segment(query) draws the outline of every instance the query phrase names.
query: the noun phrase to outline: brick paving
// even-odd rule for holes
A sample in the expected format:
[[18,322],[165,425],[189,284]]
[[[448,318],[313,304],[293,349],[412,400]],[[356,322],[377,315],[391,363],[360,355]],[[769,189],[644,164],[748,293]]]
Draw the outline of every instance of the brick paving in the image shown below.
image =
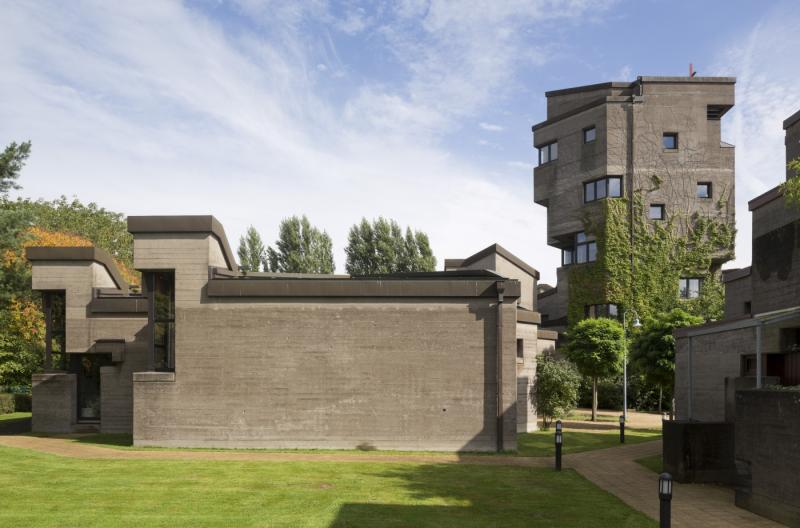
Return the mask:
[[[659,502],[657,491],[658,475],[639,464],[635,460],[661,453],[661,440],[633,445],[617,447],[565,456],[564,466],[573,468],[593,483],[615,495],[630,506],[658,520]],[[784,526],[735,506],[733,489],[711,485],[675,483],[673,487],[672,516],[672,526],[676,528],[686,527],[719,528],[768,528]]]

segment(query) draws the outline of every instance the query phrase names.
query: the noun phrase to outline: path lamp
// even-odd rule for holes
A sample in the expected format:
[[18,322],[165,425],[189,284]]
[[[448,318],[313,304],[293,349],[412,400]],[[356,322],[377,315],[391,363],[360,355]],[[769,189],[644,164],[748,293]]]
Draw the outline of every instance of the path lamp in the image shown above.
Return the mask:
[[619,416],[619,427],[620,439],[620,443],[624,444],[625,442],[625,424],[626,420],[624,415]]
[[555,440],[555,468],[557,471],[561,471],[562,444],[563,440],[562,423],[559,419],[556,423]]
[[[623,311],[623,346],[624,344],[623,356],[623,415],[626,420],[627,418],[627,411],[628,407],[627,402],[627,391],[628,381],[627,372],[628,354],[627,331],[627,320],[628,310]],[[638,314],[635,310],[630,310],[630,311],[634,317],[632,324],[632,328],[639,328],[642,326],[639,319]]]
[[660,528],[670,528],[671,524],[671,511],[672,489],[672,476],[668,473],[662,473],[659,477],[660,518]]

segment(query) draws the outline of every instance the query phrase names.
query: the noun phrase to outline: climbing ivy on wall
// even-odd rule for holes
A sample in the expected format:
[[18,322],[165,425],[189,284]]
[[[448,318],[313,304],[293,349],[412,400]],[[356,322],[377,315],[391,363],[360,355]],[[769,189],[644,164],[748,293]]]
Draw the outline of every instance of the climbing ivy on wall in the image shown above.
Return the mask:
[[[723,309],[724,291],[719,271],[712,271],[712,257],[733,258],[735,231],[734,226],[712,218],[676,214],[663,221],[654,222],[647,219],[643,194],[636,190],[633,199],[633,229],[631,234],[631,220],[630,201],[626,197],[603,200],[599,205],[603,210],[601,214],[586,215],[583,220],[585,231],[596,238],[598,254],[596,263],[571,266],[568,272],[569,287],[568,316],[571,325],[583,318],[585,305],[615,303],[622,309],[633,307],[642,319],[678,307],[707,320],[721,318]],[[679,300],[679,281],[682,276],[703,278],[699,299]],[[728,200],[723,195],[716,204],[721,209]]]
[[786,203],[797,208],[800,208],[800,158],[796,158],[788,163],[789,169],[795,171],[795,176],[789,179],[781,185],[785,198]]

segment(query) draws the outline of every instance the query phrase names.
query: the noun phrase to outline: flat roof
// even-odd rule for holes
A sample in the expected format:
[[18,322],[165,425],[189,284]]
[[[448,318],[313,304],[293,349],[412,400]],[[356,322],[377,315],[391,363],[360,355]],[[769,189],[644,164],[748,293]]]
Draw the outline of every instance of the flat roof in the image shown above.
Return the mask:
[[122,277],[118,269],[112,256],[103,249],[91,246],[81,247],[38,247],[27,247],[25,253],[26,259],[33,262],[38,261],[92,261],[100,264],[104,266],[112,279],[119,289],[124,290],[128,289],[128,284]]
[[783,129],[786,130],[797,122],[800,121],[800,110],[799,110],[793,114],[785,120],[783,122]]
[[159,215],[155,216],[131,216],[127,217],[128,231],[133,234],[142,233],[207,233],[213,235],[219,242],[226,262],[230,270],[238,271],[238,265],[229,244],[222,224],[212,215]]
[[612,81],[579,86],[561,89],[553,90],[545,92],[546,97],[566,95],[577,93],[607,89],[622,89],[632,87],[639,83],[684,83],[719,84],[735,84],[737,77],[701,77],[697,76],[693,77],[685,76],[639,76],[635,81]]
[[748,208],[750,212],[776,199],[781,197],[783,194],[782,186],[779,185],[752,199],[748,203]]

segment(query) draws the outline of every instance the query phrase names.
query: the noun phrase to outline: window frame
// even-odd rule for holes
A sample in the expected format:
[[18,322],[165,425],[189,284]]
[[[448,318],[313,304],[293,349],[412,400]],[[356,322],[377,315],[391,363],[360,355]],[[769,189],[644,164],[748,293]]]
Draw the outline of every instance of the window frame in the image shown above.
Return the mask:
[[[558,140],[555,140],[537,147],[539,156],[539,166],[558,160]],[[543,152],[547,151],[547,160],[543,162]],[[555,153],[555,156],[552,154]]]
[[[582,232],[577,232],[575,236],[574,255],[573,264],[584,264],[594,262],[597,260],[597,245],[596,240],[592,239],[590,240],[583,230]],[[594,254],[594,259],[589,257]],[[580,260],[582,255],[585,260]],[[580,239],[580,235],[584,235],[582,239]]]
[[[703,181],[701,182],[697,182],[696,187],[696,198],[700,199],[709,200],[713,198],[713,186],[712,182]],[[707,196],[700,196],[700,190],[701,186],[705,186],[707,190]]]
[[[649,205],[648,214],[648,219],[651,220],[663,221],[666,217],[666,213],[665,204],[654,203]],[[654,208],[660,208],[660,216],[656,218],[652,214]]]
[[[679,277],[679,298],[683,300],[691,300],[699,298],[701,294],[703,282],[703,278],[701,277],[691,276],[693,277]],[[692,296],[691,281],[697,281],[696,295]],[[684,290],[686,293],[684,296]]]
[[[596,136],[597,134],[596,129],[596,125],[591,125],[591,126],[584,128],[582,132],[583,142],[585,144],[592,143],[596,141]],[[593,136],[591,139],[587,139],[587,135],[589,132],[593,132]]]
[[[175,334],[176,330],[175,289],[175,270],[148,270],[143,273],[143,283],[147,290],[148,305],[149,351],[149,367],[150,371],[175,372]],[[167,316],[158,315],[156,297],[156,277],[160,274],[170,275],[171,290],[169,294]],[[166,340],[163,363],[157,361],[156,349],[163,346],[156,346],[156,327],[164,324]]]
[[[590,203],[608,198],[617,198],[622,197],[622,176],[607,176],[605,177],[589,181],[583,183],[583,198],[584,204]],[[619,192],[616,196],[610,193],[612,180],[616,180],[619,181]],[[588,189],[592,189],[592,199],[588,198]],[[603,190],[603,195],[599,197],[598,190],[601,186]]]
[[619,319],[619,306],[615,303],[603,303],[599,304],[584,305],[584,314],[585,318],[602,318]]
[[[677,151],[679,148],[679,134],[676,132],[664,132],[662,135],[662,147],[664,151]],[[670,147],[666,146],[665,140],[669,138],[672,139],[674,146]]]

